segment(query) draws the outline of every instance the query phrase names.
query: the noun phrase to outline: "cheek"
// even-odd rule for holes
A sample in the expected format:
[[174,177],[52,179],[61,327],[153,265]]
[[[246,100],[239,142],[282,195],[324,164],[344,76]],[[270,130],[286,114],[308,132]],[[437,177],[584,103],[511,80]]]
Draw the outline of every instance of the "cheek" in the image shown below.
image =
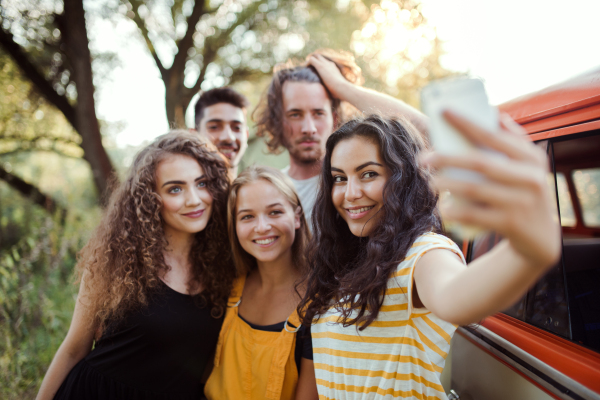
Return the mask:
[[334,186],[332,190],[332,201],[335,208],[337,209],[341,208],[341,206],[345,196],[345,192],[344,188],[340,187],[336,187]]
[[161,212],[162,214],[176,212],[181,206],[179,197],[162,197],[162,205]]
[[203,202],[204,202],[207,207],[212,205],[213,201],[213,197],[211,193],[207,190],[205,190],[200,193],[200,197],[202,201]]
[[243,243],[248,237],[250,229],[248,224],[238,223],[240,222],[236,223],[236,234],[240,243]]

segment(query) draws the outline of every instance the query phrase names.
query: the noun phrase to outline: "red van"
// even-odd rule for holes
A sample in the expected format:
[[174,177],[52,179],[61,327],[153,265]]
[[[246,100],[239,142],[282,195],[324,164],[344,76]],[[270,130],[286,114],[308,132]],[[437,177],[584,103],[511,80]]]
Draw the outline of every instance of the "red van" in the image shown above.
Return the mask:
[[[562,226],[562,257],[560,262],[515,305],[502,313],[486,319],[478,326],[460,327],[454,338],[451,351],[442,379],[447,392],[453,389],[449,399],[482,400],[600,399],[600,67],[574,78],[535,93],[521,97],[500,106],[501,110],[509,114],[526,129],[531,140],[546,151],[552,172],[547,180],[556,194],[557,214]],[[464,244],[463,250],[470,262],[490,250],[501,238],[491,233]]]

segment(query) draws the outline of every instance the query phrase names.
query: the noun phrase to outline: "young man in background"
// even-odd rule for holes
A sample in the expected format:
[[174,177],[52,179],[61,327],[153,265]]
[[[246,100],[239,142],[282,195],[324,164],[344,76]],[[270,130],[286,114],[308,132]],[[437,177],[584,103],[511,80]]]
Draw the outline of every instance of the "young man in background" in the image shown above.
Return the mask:
[[195,125],[198,132],[207,137],[228,160],[230,164],[229,176],[232,181],[237,176],[239,163],[247,148],[249,131],[246,120],[246,110],[249,105],[248,101],[243,95],[228,87],[211,89],[203,93],[195,105]]

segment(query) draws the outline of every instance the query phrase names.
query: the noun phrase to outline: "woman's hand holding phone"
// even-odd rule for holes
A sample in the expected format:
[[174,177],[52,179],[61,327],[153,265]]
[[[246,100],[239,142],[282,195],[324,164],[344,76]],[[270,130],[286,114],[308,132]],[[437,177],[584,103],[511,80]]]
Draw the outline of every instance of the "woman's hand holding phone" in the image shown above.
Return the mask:
[[500,124],[497,132],[490,131],[451,111],[443,111],[443,118],[476,147],[490,149],[505,155],[507,157],[490,157],[489,151],[474,150],[458,155],[442,154],[438,152],[426,154],[422,158],[423,163],[435,169],[455,168],[479,173],[484,179],[476,181],[465,180],[445,174],[434,177],[433,186],[440,192],[449,191],[454,195],[468,201],[449,203],[442,211],[444,218],[467,226],[473,226],[501,233],[509,242],[511,247],[532,266],[548,267],[554,264],[560,255],[560,227],[555,217],[556,212],[549,186],[547,182],[548,166],[545,153],[526,139],[522,128],[506,115],[501,115]]

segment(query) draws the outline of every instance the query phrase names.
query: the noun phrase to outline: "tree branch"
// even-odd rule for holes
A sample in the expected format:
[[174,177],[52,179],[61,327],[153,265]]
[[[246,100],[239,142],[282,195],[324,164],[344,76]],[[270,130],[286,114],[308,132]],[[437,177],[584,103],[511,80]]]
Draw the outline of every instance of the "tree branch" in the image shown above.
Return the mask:
[[18,191],[24,196],[28,198],[36,204],[41,206],[51,214],[58,210],[65,214],[66,210],[62,207],[50,196],[42,192],[35,186],[26,182],[15,175],[7,171],[0,165],[0,178],[6,182],[12,187]]
[[133,9],[134,16],[132,19],[136,24],[142,35],[146,43],[147,47],[151,54],[160,72],[162,79],[166,80],[167,69],[166,70],[158,56],[154,46],[149,36],[149,33],[144,20],[140,17],[139,12],[139,7],[145,2],[135,1],[132,0],[131,2]]
[[201,83],[203,82],[208,65],[215,59],[219,49],[225,45],[230,38],[230,36],[235,29],[244,23],[258,11],[258,7],[266,1],[260,1],[262,2],[257,2],[246,8],[238,16],[237,21],[217,36],[213,36],[207,39],[206,37],[203,54],[203,64],[198,78],[194,85],[190,90],[194,94],[200,90]]
[[174,58],[173,63],[170,70],[181,71],[185,68],[185,62],[188,56],[188,51],[193,45],[193,35],[196,29],[196,26],[204,12],[205,0],[196,0],[191,14],[187,20],[187,29],[185,35],[177,44],[177,53]]
[[0,28],[0,45],[8,52],[24,74],[35,86],[40,93],[52,104],[61,111],[72,126],[77,130],[75,111],[74,107],[69,103],[66,97],[58,94],[42,74],[28,58],[19,45],[15,42],[11,33]]

